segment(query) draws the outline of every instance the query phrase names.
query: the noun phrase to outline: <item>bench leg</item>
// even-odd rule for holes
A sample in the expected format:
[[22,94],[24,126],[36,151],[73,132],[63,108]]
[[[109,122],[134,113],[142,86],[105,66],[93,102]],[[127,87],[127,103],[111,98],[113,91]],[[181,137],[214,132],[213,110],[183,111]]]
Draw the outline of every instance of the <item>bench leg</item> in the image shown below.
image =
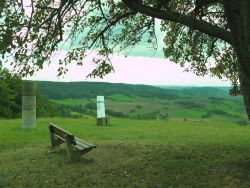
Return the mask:
[[75,151],[74,152],[73,147],[68,136],[69,135],[65,135],[65,139],[66,147],[68,158],[70,162],[77,161],[80,159],[81,155],[81,153],[77,151]]
[[54,133],[52,131],[50,125],[49,127],[49,131],[51,144],[52,150],[57,144],[56,143],[56,139]]
[[51,144],[51,148],[54,149],[62,143],[64,142],[64,141],[56,137],[52,129],[54,129],[50,126],[48,127],[49,129],[49,133]]
[[74,160],[73,147],[72,146],[69,138],[68,135],[65,135],[65,140],[67,153],[69,161],[73,161]]

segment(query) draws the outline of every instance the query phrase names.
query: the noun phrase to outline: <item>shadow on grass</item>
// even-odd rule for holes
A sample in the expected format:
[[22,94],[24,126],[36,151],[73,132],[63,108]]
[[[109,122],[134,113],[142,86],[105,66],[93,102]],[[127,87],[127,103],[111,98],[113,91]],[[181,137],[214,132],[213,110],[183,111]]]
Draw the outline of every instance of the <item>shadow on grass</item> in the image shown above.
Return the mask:
[[88,158],[84,158],[84,155],[81,156],[80,159],[73,161],[69,161],[68,159],[67,152],[65,148],[58,147],[52,150],[50,147],[46,147],[48,148],[48,158],[51,160],[55,159],[56,160],[63,160],[65,161],[66,159],[66,163],[76,163],[80,164],[81,163],[85,165],[86,165],[90,164],[94,162],[94,159],[93,158],[89,159]]
[[57,151],[51,152],[45,147],[37,147],[23,148],[0,155],[1,167],[0,180],[2,180],[2,186],[7,187],[48,187],[48,185],[55,187],[181,187],[250,187],[250,150],[246,147],[215,145],[191,145],[187,146],[162,144],[127,144],[106,143],[97,145],[99,147],[84,155],[83,155],[80,161],[72,163],[68,161],[66,150],[62,148]]

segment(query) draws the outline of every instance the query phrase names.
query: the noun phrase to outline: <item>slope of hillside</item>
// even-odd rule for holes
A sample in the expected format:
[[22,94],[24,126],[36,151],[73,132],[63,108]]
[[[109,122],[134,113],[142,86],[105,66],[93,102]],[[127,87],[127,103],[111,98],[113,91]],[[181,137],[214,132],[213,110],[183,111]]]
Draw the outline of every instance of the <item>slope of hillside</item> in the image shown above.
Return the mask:
[[118,93],[123,94],[129,96],[137,96],[147,98],[155,98],[170,99],[174,99],[179,98],[179,92],[175,90],[171,89],[164,89],[152,86],[144,85],[137,85],[117,83],[90,82],[53,82],[37,81],[37,87],[40,93],[41,93],[48,98],[53,99],[82,98],[92,98],[98,95],[110,96]]
[[79,106],[85,110],[85,114],[95,116],[96,112],[96,95],[105,95],[107,114],[116,117],[126,117],[140,119],[155,119],[158,114],[168,114],[168,118],[178,118],[211,119],[219,118],[226,119],[230,119],[233,121],[238,121],[241,119],[246,119],[244,105],[241,97],[233,97],[228,94],[227,88],[213,87],[192,87],[160,88],[152,86],[142,85],[121,84],[89,82],[70,82],[66,83],[58,82],[38,82],[37,85],[40,92],[54,102],[58,104],[69,106]]
[[40,93],[50,99],[65,99],[70,98],[74,99],[87,98],[94,98],[98,95],[110,96],[119,94],[124,95],[128,97],[138,97],[149,98],[168,99],[191,98],[208,98],[212,97],[221,98],[228,98],[234,100],[242,100],[241,97],[231,97],[228,93],[229,87],[178,87],[160,86],[140,85],[136,85],[120,83],[91,82],[55,82],[41,81],[37,81],[37,87]]

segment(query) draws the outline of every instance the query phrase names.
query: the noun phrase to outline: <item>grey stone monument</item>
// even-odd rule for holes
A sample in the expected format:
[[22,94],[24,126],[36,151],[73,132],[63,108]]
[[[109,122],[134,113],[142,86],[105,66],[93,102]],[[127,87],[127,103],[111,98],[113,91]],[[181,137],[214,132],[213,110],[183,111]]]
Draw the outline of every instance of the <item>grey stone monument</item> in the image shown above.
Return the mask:
[[25,129],[29,129],[36,128],[36,83],[35,81],[31,81],[25,80],[23,81],[22,82],[22,128]]

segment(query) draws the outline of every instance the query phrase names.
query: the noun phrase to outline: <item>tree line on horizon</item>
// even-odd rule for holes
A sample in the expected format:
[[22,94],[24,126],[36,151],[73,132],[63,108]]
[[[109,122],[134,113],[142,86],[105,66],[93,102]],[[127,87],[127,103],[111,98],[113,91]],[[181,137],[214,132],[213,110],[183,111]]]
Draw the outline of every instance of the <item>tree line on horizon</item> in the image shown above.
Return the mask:
[[[1,105],[0,112],[0,119],[3,118],[21,118],[22,114],[22,82],[21,78],[17,76],[12,74],[6,69],[2,69],[1,71],[0,69],[0,107]],[[52,102],[46,98],[38,91],[37,90],[36,99],[36,104],[37,108],[36,109],[37,117],[74,117],[77,115],[72,114],[72,111],[76,112],[81,113],[81,114],[85,112],[85,110],[81,105],[71,106],[60,105]]]
[[[0,119],[4,119],[21,118],[22,116],[22,80],[19,76],[11,74],[8,69],[2,68],[0,71]],[[84,106],[80,105],[73,105],[73,106],[58,104],[50,100],[46,97],[37,89],[36,96],[36,113],[37,117],[64,117],[79,118],[84,115],[88,115],[95,116],[96,114],[96,103],[90,102]],[[125,117],[124,113],[113,111],[107,108],[106,114],[116,117]]]

